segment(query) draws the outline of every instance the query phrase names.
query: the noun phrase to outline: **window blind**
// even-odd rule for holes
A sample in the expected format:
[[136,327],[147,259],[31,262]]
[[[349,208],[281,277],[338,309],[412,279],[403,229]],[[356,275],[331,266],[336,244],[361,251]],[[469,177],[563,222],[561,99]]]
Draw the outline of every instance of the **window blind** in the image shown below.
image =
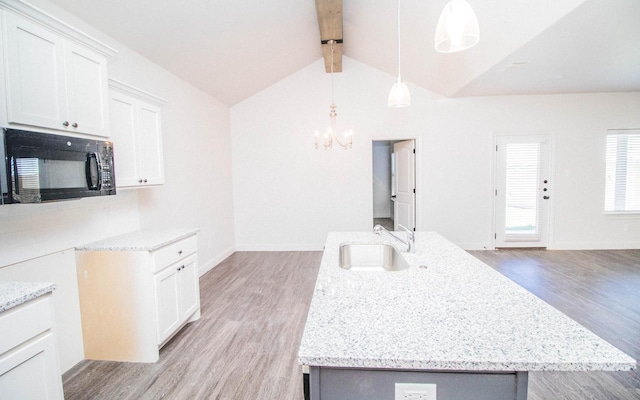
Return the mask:
[[541,217],[538,191],[541,171],[540,152],[540,143],[534,142],[532,143],[509,143],[506,148],[506,199],[505,222],[505,241],[535,241],[541,239]]
[[606,145],[606,175],[605,198],[605,212],[640,212],[640,129],[638,130],[608,130]]

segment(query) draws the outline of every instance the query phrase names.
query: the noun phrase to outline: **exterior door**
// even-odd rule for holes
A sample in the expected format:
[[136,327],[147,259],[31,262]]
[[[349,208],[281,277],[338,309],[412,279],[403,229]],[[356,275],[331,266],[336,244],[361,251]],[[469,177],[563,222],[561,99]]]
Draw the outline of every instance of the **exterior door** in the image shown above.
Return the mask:
[[415,231],[415,140],[408,140],[394,143],[395,177],[394,222],[394,231],[402,230],[401,226],[405,227],[411,231]]
[[551,197],[550,166],[550,138],[546,135],[539,136],[496,136],[496,157],[495,220],[495,247],[547,247],[548,241],[549,201]]

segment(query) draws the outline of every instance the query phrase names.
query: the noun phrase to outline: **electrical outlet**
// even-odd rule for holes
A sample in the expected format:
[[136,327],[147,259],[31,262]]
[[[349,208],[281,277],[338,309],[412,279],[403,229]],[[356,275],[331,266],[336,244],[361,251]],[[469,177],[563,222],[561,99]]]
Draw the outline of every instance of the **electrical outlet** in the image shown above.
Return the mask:
[[395,383],[395,400],[437,400],[436,389],[436,384],[408,383]]

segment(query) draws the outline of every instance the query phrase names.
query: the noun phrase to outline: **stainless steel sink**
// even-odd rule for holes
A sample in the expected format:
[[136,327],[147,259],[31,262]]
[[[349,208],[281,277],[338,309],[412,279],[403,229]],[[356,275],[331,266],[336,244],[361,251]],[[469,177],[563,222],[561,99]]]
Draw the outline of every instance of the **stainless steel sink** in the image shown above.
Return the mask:
[[398,250],[392,246],[387,244],[344,244],[340,246],[339,261],[339,265],[341,268],[353,271],[398,271],[407,269],[410,267]]

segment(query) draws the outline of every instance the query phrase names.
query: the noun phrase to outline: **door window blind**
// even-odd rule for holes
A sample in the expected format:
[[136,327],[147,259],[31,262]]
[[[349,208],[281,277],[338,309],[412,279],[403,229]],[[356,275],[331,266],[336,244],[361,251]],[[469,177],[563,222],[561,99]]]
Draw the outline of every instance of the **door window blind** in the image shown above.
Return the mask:
[[531,143],[509,143],[506,148],[506,199],[505,222],[505,241],[535,241],[540,239],[542,233],[540,220],[541,216],[539,204],[539,186],[541,169],[540,150],[540,143],[535,142]]
[[605,212],[640,212],[640,130],[609,130],[607,135],[606,148],[606,175],[605,198]]

